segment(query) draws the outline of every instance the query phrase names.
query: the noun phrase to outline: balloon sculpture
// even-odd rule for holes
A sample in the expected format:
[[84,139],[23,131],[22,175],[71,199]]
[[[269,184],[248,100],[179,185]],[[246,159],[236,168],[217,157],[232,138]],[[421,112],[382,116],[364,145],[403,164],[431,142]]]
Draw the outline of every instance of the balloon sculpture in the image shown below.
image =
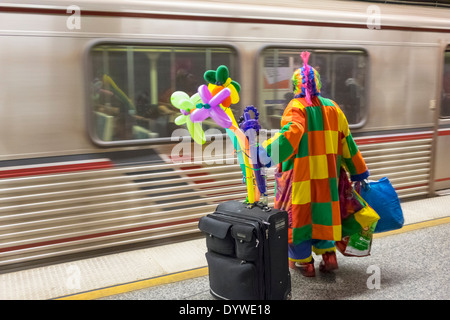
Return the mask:
[[210,117],[220,126],[224,128],[228,128],[232,125],[232,121],[222,108],[221,110],[219,105],[230,95],[231,91],[227,88],[225,88],[217,93],[215,96],[213,96],[206,85],[203,85],[198,88],[198,92],[200,96],[203,103],[196,104],[197,109],[193,111],[190,115],[191,121],[196,122],[201,122]]
[[[244,110],[243,116],[241,118],[239,122],[239,127],[246,135],[249,140],[250,146],[250,154],[252,159],[257,159],[258,155],[258,148],[257,137],[261,128],[261,127],[258,121],[259,115],[257,109],[253,106],[247,106]],[[261,168],[259,161],[253,161],[253,167],[255,179],[258,189],[262,198],[261,202],[265,205],[269,204],[268,203],[267,197],[265,169],[264,165]],[[251,117],[250,112],[251,110],[254,114],[254,118]]]
[[195,142],[199,144],[203,144],[206,142],[206,138],[200,122],[195,123],[191,121],[189,116],[191,111],[195,110],[197,104],[202,102],[201,98],[199,94],[195,94],[191,97],[186,93],[181,91],[177,91],[172,94],[171,99],[172,105],[181,110],[181,114],[175,120],[175,124],[179,125],[186,124],[188,130]]
[[107,84],[111,90],[123,104],[123,105],[127,107],[129,112],[131,113],[135,113],[136,109],[132,101],[117,85],[112,79],[111,77],[105,74],[103,76],[103,82],[106,86]]
[[[204,78],[210,85],[201,85],[198,89],[198,93],[190,97],[186,93],[179,91],[173,93],[171,99],[172,104],[183,113],[174,122],[179,125],[186,124],[191,135],[196,142],[200,144],[204,144],[206,140],[200,124],[210,117],[219,127],[225,128],[227,133],[231,139],[238,154],[238,158],[242,169],[247,188],[247,202],[252,205],[260,199],[255,198],[255,190],[253,174],[257,167],[256,163],[257,151],[250,152],[250,148],[248,139],[238,125],[229,107],[233,103],[237,103],[239,100],[240,85],[229,77],[229,72],[227,66],[221,65],[215,70],[209,70],[205,72]],[[264,190],[261,194],[265,194],[265,181],[263,188],[260,176],[257,181],[259,190]],[[254,156],[249,157],[250,153]]]
[[209,83],[208,88],[213,95],[220,91],[224,88],[228,88],[231,92],[230,97],[225,100],[222,104],[223,107],[228,108],[231,104],[235,104],[239,102],[239,95],[240,87],[239,83],[233,80],[229,76],[229,72],[227,66],[222,65],[217,68],[217,71],[211,70],[206,71],[204,75],[204,79]]

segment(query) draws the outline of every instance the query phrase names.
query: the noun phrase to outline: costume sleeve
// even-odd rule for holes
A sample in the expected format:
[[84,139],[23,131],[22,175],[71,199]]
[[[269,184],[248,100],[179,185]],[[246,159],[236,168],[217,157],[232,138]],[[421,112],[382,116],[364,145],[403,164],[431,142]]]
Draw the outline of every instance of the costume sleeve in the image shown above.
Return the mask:
[[344,164],[351,176],[352,181],[360,181],[366,179],[370,174],[365,162],[351,134],[346,117],[341,110],[340,114],[339,125],[341,130],[342,128],[343,137],[341,141],[343,149],[342,148],[342,153]]
[[296,154],[305,128],[305,119],[303,111],[295,105],[296,101],[294,99],[286,108],[282,117],[281,124],[282,127],[280,131],[271,138],[264,142],[262,145],[268,157],[270,157],[272,166],[283,162]]

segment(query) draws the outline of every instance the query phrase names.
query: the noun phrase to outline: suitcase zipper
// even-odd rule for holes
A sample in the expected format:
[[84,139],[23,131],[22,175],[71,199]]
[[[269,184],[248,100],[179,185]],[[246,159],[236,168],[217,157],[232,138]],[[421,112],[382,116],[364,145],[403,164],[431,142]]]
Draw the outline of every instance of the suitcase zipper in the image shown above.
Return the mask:
[[[264,219],[249,215],[244,214],[240,214],[240,216],[244,217],[244,218],[262,223],[268,226],[270,226],[270,224],[269,222],[264,220]],[[241,218],[236,217],[233,212],[230,212],[225,210],[221,212],[217,212],[217,211],[214,213],[220,214],[224,214],[228,217],[230,217],[239,219]]]
[[269,240],[269,229],[270,223],[259,218],[246,215],[242,215],[245,219],[234,216],[216,212],[216,216],[220,217],[221,215],[225,215],[227,219],[241,223],[253,226],[257,231],[258,233],[258,226],[250,222],[251,221],[255,223],[261,223],[265,225],[266,225],[265,232],[265,238]]

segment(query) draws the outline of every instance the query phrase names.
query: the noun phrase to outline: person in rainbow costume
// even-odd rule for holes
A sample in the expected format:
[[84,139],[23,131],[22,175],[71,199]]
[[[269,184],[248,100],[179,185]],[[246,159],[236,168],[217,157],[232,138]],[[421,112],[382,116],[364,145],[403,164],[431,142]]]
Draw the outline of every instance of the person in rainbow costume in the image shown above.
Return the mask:
[[320,96],[321,83],[319,72],[307,64],[310,52],[302,52],[303,67],[295,71],[292,78],[295,97],[284,110],[281,122],[281,130],[274,136],[263,143],[259,150],[259,155],[262,165],[277,165],[275,173],[276,183],[275,208],[289,211],[289,266],[293,269],[298,268],[304,276],[315,276],[314,260],[311,253],[323,256],[318,270],[327,272],[338,268],[335,251],[335,241],[340,241],[342,235],[338,188],[338,181],[341,165],[350,173],[352,181],[360,181],[369,177],[369,172],[359,150],[351,135],[346,117],[337,104],[333,101]]

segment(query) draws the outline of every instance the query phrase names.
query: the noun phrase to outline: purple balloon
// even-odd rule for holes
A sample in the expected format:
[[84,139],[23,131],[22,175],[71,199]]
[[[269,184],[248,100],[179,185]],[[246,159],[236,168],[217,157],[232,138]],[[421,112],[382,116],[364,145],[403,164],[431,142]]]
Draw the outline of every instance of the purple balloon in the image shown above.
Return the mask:
[[211,107],[211,111],[210,112],[211,118],[220,126],[224,128],[229,128],[233,125],[231,120],[224,110],[219,107],[221,106],[216,106],[215,108]]
[[210,117],[220,126],[224,128],[228,128],[232,126],[232,121],[226,113],[220,106],[220,105],[231,93],[230,89],[225,88],[218,93],[213,97],[211,93],[206,85],[203,85],[198,88],[198,92],[204,105],[209,105],[209,108],[199,108],[193,111],[190,115],[190,120],[193,122],[200,122],[205,120]]
[[209,102],[213,97],[211,93],[206,85],[202,85],[198,88],[198,92],[203,103],[209,103]]
[[195,123],[197,122],[201,122],[205,120],[210,116],[209,111],[207,112],[206,113],[204,108],[201,109],[197,109],[192,112],[189,117],[191,121]]

